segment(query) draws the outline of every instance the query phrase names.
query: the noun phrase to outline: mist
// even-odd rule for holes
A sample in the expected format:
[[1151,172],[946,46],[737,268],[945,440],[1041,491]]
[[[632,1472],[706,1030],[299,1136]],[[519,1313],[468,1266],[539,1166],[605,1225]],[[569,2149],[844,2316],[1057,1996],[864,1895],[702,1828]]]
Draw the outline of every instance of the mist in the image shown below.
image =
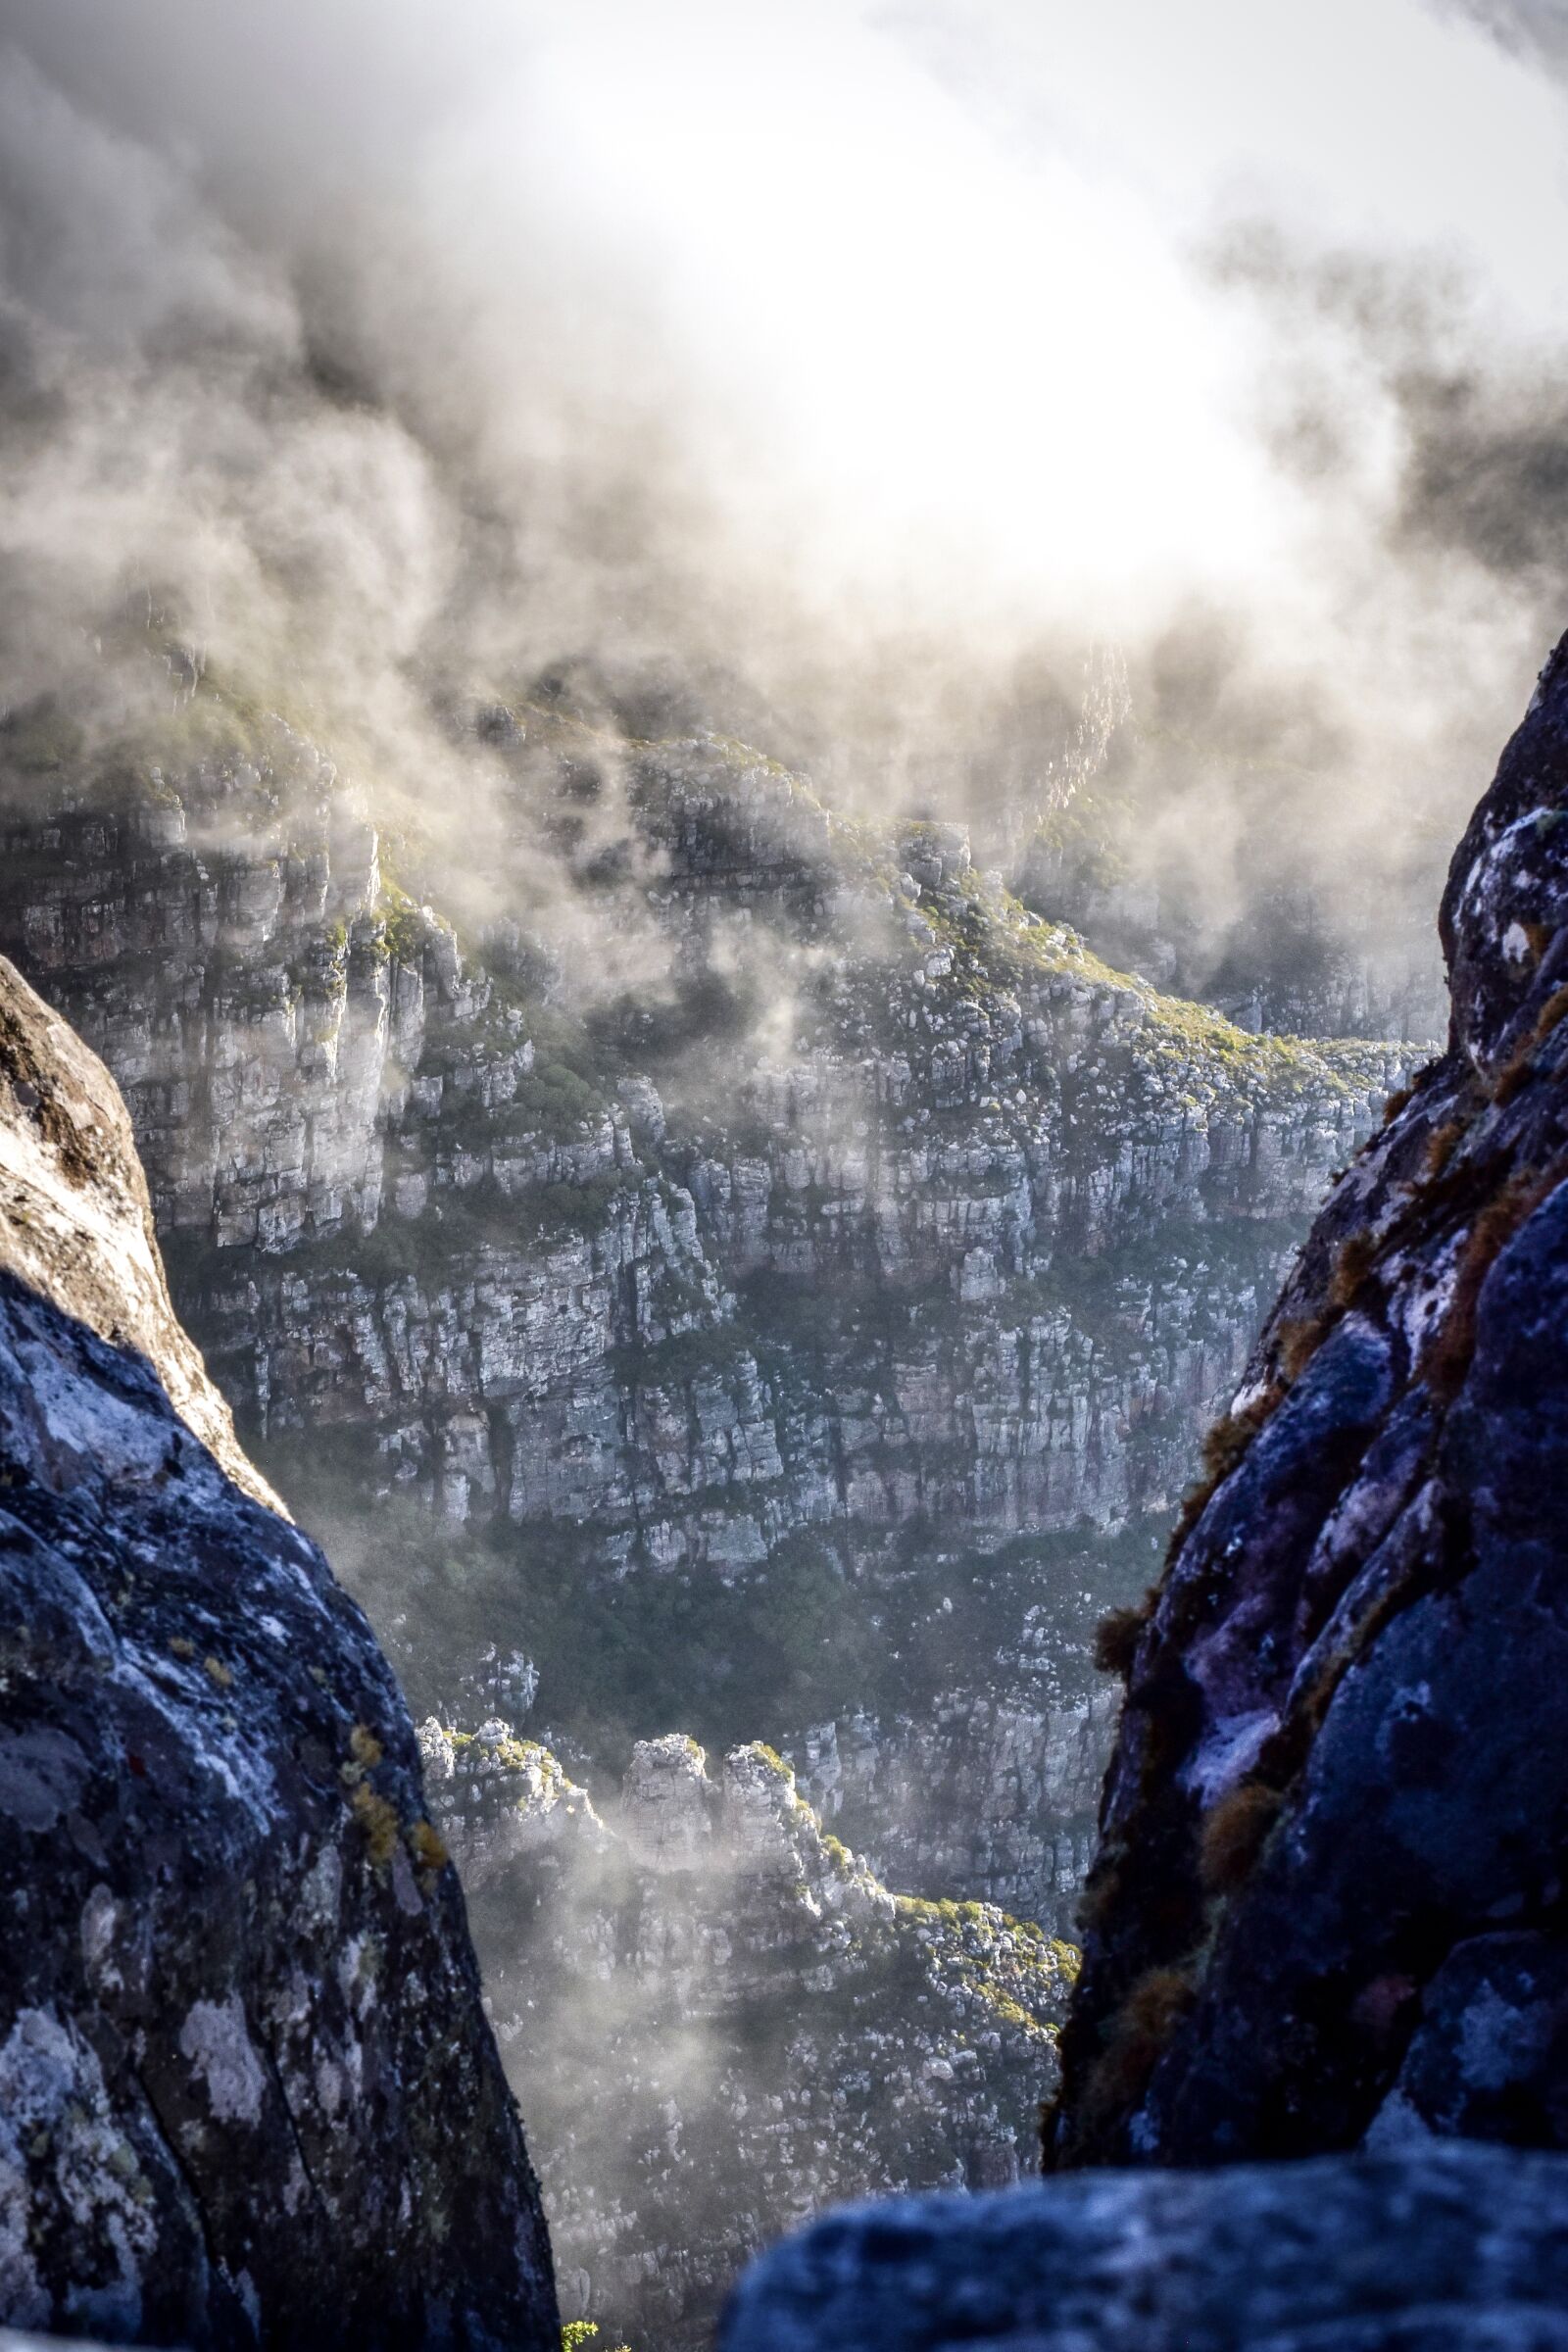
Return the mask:
[[[1174,985],[1223,987],[1226,957],[1289,880],[1353,941],[1380,907],[1435,970],[1429,914],[1443,857],[1562,616],[1564,103],[1540,18],[1522,10],[1201,0],[1192,7],[759,5],[473,2],[457,21],[422,0],[191,11],[174,0],[4,0],[0,161],[3,236],[0,701],[53,694],[118,721],[131,687],[104,670],[126,612],[155,612],[197,664],[307,725],[394,820],[464,810],[455,884],[494,908],[514,904],[519,869],[472,745],[455,761],[451,713],[570,680],[569,707],[614,732],[723,730],[807,769],[841,806],[964,818],[1018,871],[1039,819],[1102,777],[1125,880],[1109,928]],[[1140,893],[1161,905],[1153,946],[1125,917]],[[1032,865],[1040,890],[1068,880],[1051,846]],[[557,889],[529,850],[531,897]]]

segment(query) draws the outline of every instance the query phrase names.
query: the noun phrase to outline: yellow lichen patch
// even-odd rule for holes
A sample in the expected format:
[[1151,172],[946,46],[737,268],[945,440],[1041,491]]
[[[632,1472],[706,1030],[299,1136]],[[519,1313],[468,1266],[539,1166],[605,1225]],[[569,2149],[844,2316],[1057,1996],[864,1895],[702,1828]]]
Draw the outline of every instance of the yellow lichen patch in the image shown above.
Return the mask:
[[362,1780],[353,1788],[350,1801],[356,1817],[365,1833],[370,1861],[379,1866],[389,1863],[399,1841],[400,1826],[394,1806]]
[[439,1834],[427,1819],[420,1817],[412,1824],[406,1833],[407,1842],[416,1862],[424,1870],[435,1872],[444,1868],[450,1859],[448,1851]]
[[1435,1396],[1449,1400],[1467,1375],[1475,1342],[1477,1313],[1481,1289],[1494,1262],[1564,1174],[1561,1161],[1543,1173],[1531,1168],[1516,1169],[1474,1221],[1458,1252],[1447,1309],[1419,1360],[1418,1373]]
[[195,1644],[189,1638],[176,1636],[170,1639],[168,1645],[172,1655],[183,1661],[188,1661],[195,1656]]
[[231,1688],[234,1680],[233,1672],[220,1659],[214,1655],[208,1655],[203,1662],[203,1670],[217,1689],[226,1690]]
[[374,1734],[364,1724],[356,1724],[350,1738],[351,1752],[356,1762],[366,1769],[369,1769],[381,1761],[384,1752],[382,1744]]

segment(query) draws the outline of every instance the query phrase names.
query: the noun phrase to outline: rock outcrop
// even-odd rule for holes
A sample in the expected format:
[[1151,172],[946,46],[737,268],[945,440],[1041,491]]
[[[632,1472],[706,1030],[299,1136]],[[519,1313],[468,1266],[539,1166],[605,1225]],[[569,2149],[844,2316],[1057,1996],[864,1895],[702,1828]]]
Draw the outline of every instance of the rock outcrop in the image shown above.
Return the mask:
[[1300,1256],[1185,1513],[1158,1592],[1104,1631],[1128,1684],[1087,1902],[1087,1952],[1063,2039],[1064,2081],[1048,2154],[1088,2170],[998,2198],[897,2203],[835,2215],[763,2260],[738,2289],[721,2339],[725,2352],[936,2352],[1002,2344],[1043,2352],[1434,2352],[1479,2345],[1538,2352],[1568,2343],[1568,1938],[1564,1925],[1568,1760],[1561,1734],[1568,1646],[1568,639],[1562,644],[1455,856],[1441,917],[1453,1000],[1450,1042],[1336,1188]]
[[619,1778],[630,1739],[684,1722],[718,1746],[761,1733],[792,1754],[811,1800],[898,1884],[991,1898],[1062,1926],[1086,1863],[1110,1712],[1088,1656],[1094,1619],[1146,1583],[1158,1529],[1326,1176],[1369,1124],[1397,1065],[1381,1048],[1255,1037],[1104,967],[1074,934],[1020,907],[947,826],[875,830],[836,817],[776,764],[713,736],[635,744],[530,703],[482,711],[466,742],[476,795],[516,843],[501,885],[536,915],[457,932],[425,903],[415,847],[388,848],[313,744],[204,690],[156,741],[67,754],[20,721],[0,737],[9,811],[0,862],[0,940],[82,1027],[126,1087],[181,1307],[263,1458],[368,1602],[419,1707],[471,1714],[486,1642],[536,1661],[541,1724],[575,1766]]
[[990,1906],[897,1897],[822,1828],[778,1756],[757,1745],[735,1748],[710,1776],[701,1747],[678,1735],[637,1746],[619,1798],[601,1815],[549,1752],[493,1720],[473,1732],[421,1729],[433,1813],[461,1865],[480,1939],[493,2017],[524,2106],[549,2206],[564,2311],[601,2322],[607,2341],[706,2352],[719,2300],[747,2254],[835,2200],[914,2185],[981,2188],[1014,2180],[1034,2163],[1040,2102],[1056,2083],[1055,2037],[1075,1964],[1071,1949]]
[[1211,2173],[1105,2172],[980,2198],[936,2197],[853,2208],[829,2218],[761,2262],[737,2293],[720,2337],[721,2352],[1565,2352],[1568,2326],[1568,2161],[1491,2148],[1446,2146],[1382,2158],[1328,2158],[1283,2165],[1239,2165]]
[[105,1071],[5,962],[0,965],[0,2323],[74,2335],[238,2351],[262,2343],[555,2348],[559,2341],[546,2235],[514,2104],[485,2019],[457,1879],[427,1815],[408,1711],[363,1617],[250,1467],[166,1294],[128,1117]]
[[1211,1440],[1212,1480],[1193,1500],[1147,1619],[1113,1629],[1127,1666],[1127,1705],[1106,1790],[1054,2152],[1066,2162],[1290,2155],[1454,2132],[1541,2147],[1568,2147],[1568,1942],[1562,1906],[1568,1837],[1568,1748],[1561,1738],[1568,1655],[1568,655],[1564,642],[1454,857],[1441,916],[1453,1004],[1449,1045],[1333,1192],[1276,1309],[1230,1415]]

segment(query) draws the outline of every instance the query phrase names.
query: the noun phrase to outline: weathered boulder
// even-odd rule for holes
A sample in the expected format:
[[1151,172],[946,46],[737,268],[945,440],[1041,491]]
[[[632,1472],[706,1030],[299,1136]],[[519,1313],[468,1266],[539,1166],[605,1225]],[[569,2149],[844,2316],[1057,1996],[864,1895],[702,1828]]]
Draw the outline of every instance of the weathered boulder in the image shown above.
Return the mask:
[[1102,2172],[980,2197],[939,2196],[848,2208],[772,2252],[741,2283],[720,2335],[721,2352],[1562,2352],[1568,2345],[1568,2160],[1490,2148],[1434,2145],[1398,2158],[1336,2157],[1286,2165],[1241,2165],[1213,2173]]
[[559,2342],[546,2234],[516,2117],[484,2017],[458,1882],[425,1813],[416,1742],[404,1702],[363,1617],[239,1453],[224,1407],[170,1309],[126,1113],[103,1067],[0,960],[0,2320],[21,2328],[183,2346],[553,2347]]
[[1563,643],[1454,857],[1441,919],[1453,989],[1450,1045],[1335,1188],[1272,1316],[1232,1412],[1211,1440],[1212,1484],[1194,1499],[1145,1621],[1113,1629],[1129,1678],[1088,1902],[1086,1966],[1067,2034],[1054,2152],[1065,2163],[1294,2155],[1458,2132],[1535,2146],[1568,2147],[1568,1936],[1563,1907],[1568,1796],[1568,640]]

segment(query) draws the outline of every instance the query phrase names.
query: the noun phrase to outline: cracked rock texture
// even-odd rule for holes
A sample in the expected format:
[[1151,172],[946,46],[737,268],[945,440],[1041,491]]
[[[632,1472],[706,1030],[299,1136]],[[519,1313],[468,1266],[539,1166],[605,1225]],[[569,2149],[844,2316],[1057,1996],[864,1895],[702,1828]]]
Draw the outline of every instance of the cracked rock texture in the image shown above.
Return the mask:
[[[475,788],[515,832],[518,904],[548,859],[556,936],[514,919],[454,929],[312,743],[205,690],[157,738],[87,757],[13,729],[0,740],[6,804],[0,940],[104,1054],[130,1102],[179,1303],[260,1456],[368,1604],[419,1709],[471,1714],[487,1648],[534,1661],[540,1727],[574,1769],[615,1784],[634,1740],[684,1722],[718,1748],[763,1733],[792,1757],[810,1801],[887,1877],[934,1894],[979,1894],[1063,1927],[1087,1861],[1112,1705],[1088,1657],[1099,1612],[1141,1590],[1204,1422],[1241,1374],[1248,1339],[1313,1204],[1399,1072],[1387,1050],[1257,1036],[1106,968],[1074,933],[1022,907],[948,826],[877,830],[836,816],[777,764],[714,735],[635,743],[533,703],[485,710],[469,725]],[[630,940],[642,961],[618,992],[597,967]]]
[[1559,647],[1454,857],[1441,914],[1453,1004],[1449,1047],[1347,1174],[1323,1210],[1212,1451],[1217,1478],[1188,1517],[1146,1623],[1121,1629],[1129,1682],[1091,1892],[1085,1973],[1067,2035],[1056,2151],[1064,2162],[1177,2161],[1404,2146],[1450,2132],[1548,2149],[1568,2146],[1568,1949],[1563,1911],[1568,1820],[1568,646]]
[[698,1743],[677,1735],[637,1745],[619,1797],[601,1814],[549,1752],[494,1719],[470,1733],[427,1722],[420,1731],[434,1814],[459,1860],[483,1949],[492,2014],[525,2109],[548,2202],[564,2312],[600,2322],[607,2341],[704,2352],[722,2293],[746,2255],[835,2199],[912,2186],[984,2188],[1015,2180],[1035,2163],[1040,2102],[1056,2083],[1054,2039],[1076,1958],[1070,1948],[987,1904],[920,1901],[893,1894],[821,1826],[777,1755],[755,1744],[734,1748],[712,1774]]
[[977,2199],[939,2197],[851,2208],[824,2220],[758,2264],[734,2296],[720,2339],[721,2352],[1562,2352],[1568,2344],[1568,2161],[1452,2144],[1380,2158],[1337,2157],[1284,2165],[1237,2165],[1215,2173],[1102,2172]]
[[126,1112],[104,1069],[4,961],[0,961],[0,2319],[22,2328],[205,2349],[269,2344],[557,2348],[548,2244],[514,2109],[483,2013],[457,1878],[425,1814],[416,1745],[404,1703],[364,1619],[236,1448],[230,1418],[170,1308]]

